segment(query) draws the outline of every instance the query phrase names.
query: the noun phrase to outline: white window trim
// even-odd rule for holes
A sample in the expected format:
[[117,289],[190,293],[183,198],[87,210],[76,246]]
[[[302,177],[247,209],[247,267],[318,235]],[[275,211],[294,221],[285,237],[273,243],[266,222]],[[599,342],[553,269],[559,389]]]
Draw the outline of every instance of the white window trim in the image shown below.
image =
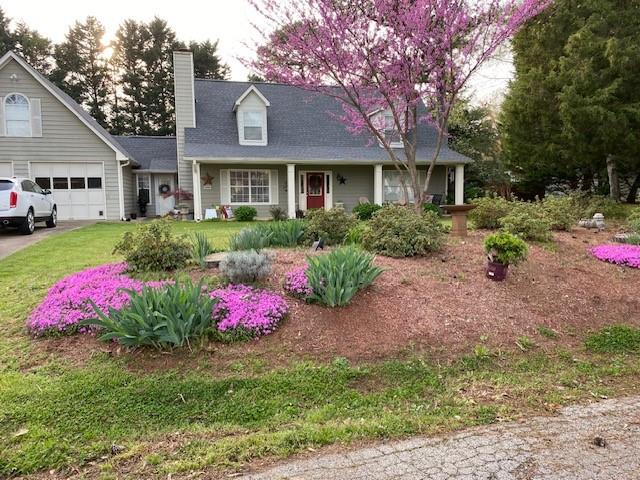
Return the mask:
[[[18,92],[10,92],[2,99],[3,117],[4,124],[5,136],[11,138],[29,138],[33,137],[33,127],[31,123],[31,119],[32,111],[31,101],[28,96],[22,93]],[[6,104],[8,98],[13,95],[18,95],[24,98],[27,102],[28,107],[27,122],[29,126],[29,135],[13,135],[9,134],[8,125],[8,120]]]
[[151,174],[136,174],[136,202],[138,198],[138,193],[140,189],[139,182],[139,178],[142,177],[147,177],[149,182],[149,201],[146,205],[153,205],[154,191]]
[[[239,131],[239,144],[245,146],[265,146],[268,144],[267,133],[267,113],[266,108],[262,109],[250,108],[241,108],[236,112],[239,117],[238,121]],[[251,113],[261,114],[261,118],[262,138],[259,140],[251,140],[245,138],[245,130],[244,119],[245,113]]]
[[[236,168],[232,169],[228,169],[228,197],[230,201],[228,205],[235,206],[240,206],[245,205],[249,206],[258,205],[273,205],[272,201],[273,197],[273,188],[272,174],[271,170],[267,169],[239,169]],[[268,175],[269,183],[268,187],[269,189],[269,200],[266,202],[235,202],[231,201],[231,172],[259,172],[264,173],[265,171]],[[251,199],[251,186],[250,173],[249,175],[249,195]]]
[[[387,191],[385,185],[385,181],[386,177],[390,174],[398,174],[397,170],[387,169],[383,169],[382,174],[382,199],[383,203],[391,202],[395,202],[398,200],[391,200],[387,199]],[[407,182],[408,193],[411,192],[410,180],[407,174],[406,178]],[[424,172],[420,171],[419,170],[418,175],[422,182],[424,179]],[[411,199],[407,198],[405,202],[410,203],[414,201]]]

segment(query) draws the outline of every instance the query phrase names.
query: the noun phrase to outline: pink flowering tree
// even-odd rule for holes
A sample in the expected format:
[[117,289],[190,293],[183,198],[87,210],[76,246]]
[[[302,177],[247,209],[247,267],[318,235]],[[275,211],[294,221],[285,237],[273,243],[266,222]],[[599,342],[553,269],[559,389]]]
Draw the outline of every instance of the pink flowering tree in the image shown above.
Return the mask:
[[[421,210],[437,159],[447,138],[447,123],[454,101],[473,73],[527,21],[541,12],[553,0],[250,0],[263,17],[267,27],[259,30],[262,36],[256,60],[250,64],[258,74],[269,80],[290,84],[337,99],[342,108],[339,118],[351,133],[357,134],[368,131],[385,149],[396,168],[408,182],[414,194],[416,209]],[[419,124],[430,124],[437,129],[437,141],[431,158],[423,159],[429,167],[424,182],[418,175]]]

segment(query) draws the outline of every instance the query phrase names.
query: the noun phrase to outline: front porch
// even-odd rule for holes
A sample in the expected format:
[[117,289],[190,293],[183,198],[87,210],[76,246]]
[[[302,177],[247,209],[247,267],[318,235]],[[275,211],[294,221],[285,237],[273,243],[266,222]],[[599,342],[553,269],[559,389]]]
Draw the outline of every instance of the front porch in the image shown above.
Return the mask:
[[[240,206],[249,205],[257,209],[258,218],[271,218],[270,210],[276,206],[285,211],[290,218],[295,218],[297,210],[305,211],[312,208],[323,208],[328,209],[339,206],[350,212],[361,200],[378,204],[401,201],[402,191],[397,171],[393,166],[380,163],[371,165],[315,163],[291,163],[281,164],[251,163],[232,164],[215,161],[193,161],[194,211],[196,220],[203,220],[205,210],[220,205]],[[456,205],[464,202],[464,164],[437,165],[433,173],[428,194],[439,195],[444,204],[452,188]],[[426,174],[426,167],[421,169],[422,175]]]

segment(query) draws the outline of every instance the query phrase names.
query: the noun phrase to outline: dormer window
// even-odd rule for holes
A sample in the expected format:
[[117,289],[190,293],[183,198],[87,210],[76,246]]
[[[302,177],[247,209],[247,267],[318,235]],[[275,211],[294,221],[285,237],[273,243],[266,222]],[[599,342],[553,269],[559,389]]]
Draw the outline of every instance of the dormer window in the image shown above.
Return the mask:
[[383,132],[385,139],[392,148],[403,148],[403,143],[400,134],[397,129],[395,123],[394,118],[391,112],[384,112],[383,115]]
[[236,112],[239,141],[240,145],[255,146],[265,146],[268,144],[267,125],[267,109],[270,105],[269,101],[262,94],[253,84],[235,101],[234,110]]
[[243,120],[244,128],[243,126],[244,141],[257,142],[262,142],[264,137],[263,131],[264,129],[263,116],[263,112],[254,110],[243,111]]

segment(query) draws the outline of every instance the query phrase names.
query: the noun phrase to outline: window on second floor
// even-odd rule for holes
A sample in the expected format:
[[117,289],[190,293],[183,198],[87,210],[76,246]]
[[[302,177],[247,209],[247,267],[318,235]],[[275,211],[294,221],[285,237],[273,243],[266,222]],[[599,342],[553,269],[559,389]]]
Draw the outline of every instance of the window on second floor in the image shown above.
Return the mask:
[[264,138],[263,130],[264,130],[263,112],[256,110],[243,111],[243,137],[245,141],[252,142],[262,142]]
[[30,105],[28,99],[22,94],[15,93],[7,96],[5,99],[4,109],[6,126],[6,135],[16,137],[27,137],[31,136],[31,124]]
[[384,137],[391,147],[396,148],[402,148],[403,144],[400,134],[397,129],[393,116],[391,112],[385,112],[383,115],[383,123]]

